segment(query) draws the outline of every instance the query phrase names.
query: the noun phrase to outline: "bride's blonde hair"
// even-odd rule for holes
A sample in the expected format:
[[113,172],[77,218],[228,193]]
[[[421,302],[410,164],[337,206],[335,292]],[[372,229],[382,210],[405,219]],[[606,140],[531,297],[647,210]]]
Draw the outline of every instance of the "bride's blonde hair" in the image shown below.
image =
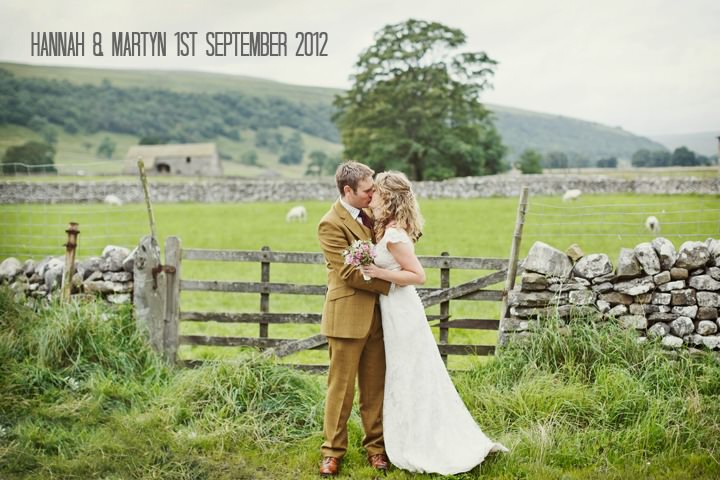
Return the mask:
[[403,172],[393,171],[387,171],[377,175],[375,179],[375,191],[374,196],[378,196],[380,201],[375,216],[375,233],[378,240],[382,238],[389,223],[394,221],[398,227],[404,229],[414,243],[422,236],[422,228],[424,223],[417,200],[409,180]]

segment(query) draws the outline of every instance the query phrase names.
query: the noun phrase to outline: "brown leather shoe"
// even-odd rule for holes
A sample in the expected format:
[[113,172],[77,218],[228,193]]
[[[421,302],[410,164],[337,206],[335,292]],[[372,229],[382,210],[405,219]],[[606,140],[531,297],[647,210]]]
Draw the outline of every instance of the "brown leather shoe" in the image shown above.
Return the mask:
[[340,467],[341,459],[336,457],[324,457],[319,472],[322,477],[337,476]]
[[384,472],[388,470],[389,465],[389,461],[387,456],[383,453],[379,454],[368,456],[368,460],[371,466],[375,469]]

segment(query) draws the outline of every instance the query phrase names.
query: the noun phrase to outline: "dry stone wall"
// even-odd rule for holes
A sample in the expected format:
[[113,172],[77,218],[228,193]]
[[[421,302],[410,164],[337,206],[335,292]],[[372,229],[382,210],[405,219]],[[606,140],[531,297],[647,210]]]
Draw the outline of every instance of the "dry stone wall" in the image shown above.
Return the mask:
[[501,322],[501,343],[513,336],[528,336],[545,318],[557,316],[562,320],[567,319],[575,312],[591,313],[595,317],[617,322],[624,327],[638,330],[639,342],[658,337],[664,346],[671,349],[684,347],[720,350],[720,321],[717,316],[720,306],[720,240],[710,238],[704,242],[686,241],[677,250],[671,240],[658,236],[652,242],[640,243],[631,249],[621,248],[615,266],[606,254],[584,254],[576,245],[563,252],[541,242],[536,242],[521,265],[523,272],[519,283],[508,295],[509,316]]
[[[524,185],[528,185],[531,195],[561,195],[569,189],[579,189],[585,194],[610,193],[667,194],[715,194],[720,192],[720,178],[672,177],[646,177],[629,180],[620,178],[602,176],[549,174],[545,175],[503,175],[459,178],[442,181],[415,182],[414,188],[420,198],[468,198],[517,196]],[[192,202],[211,203],[234,202],[321,200],[331,201],[339,195],[332,180],[262,180],[228,179],[165,183],[153,178],[150,185],[151,198],[157,203]],[[22,203],[101,202],[109,195],[113,195],[126,204],[143,202],[143,194],[139,182],[82,181],[61,183],[15,182],[0,182],[0,203]]]
[[[91,257],[76,263],[75,273],[72,278],[72,294],[82,294],[99,295],[108,301],[115,304],[130,303],[132,299],[133,283],[134,251],[130,252],[127,248],[115,246],[107,246],[100,257]],[[13,257],[5,258],[0,265],[0,284],[5,284],[18,293],[34,299],[51,298],[59,294],[65,262],[64,257],[50,257],[37,262],[31,259],[23,263]]]

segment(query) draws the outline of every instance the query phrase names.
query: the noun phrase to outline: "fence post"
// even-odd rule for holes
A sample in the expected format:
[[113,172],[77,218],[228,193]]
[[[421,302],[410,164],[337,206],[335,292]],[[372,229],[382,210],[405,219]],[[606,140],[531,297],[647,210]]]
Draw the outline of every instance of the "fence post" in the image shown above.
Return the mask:
[[[445,289],[450,287],[450,269],[446,267],[440,268],[440,287]],[[447,322],[449,318],[450,304],[450,300],[440,303],[440,314],[441,318],[439,322],[443,323]],[[440,327],[439,332],[439,341],[442,346],[448,344],[449,338],[449,329],[446,327]],[[447,354],[441,354],[443,362],[447,365]],[[449,257],[449,252],[442,252],[441,256]]]
[[138,328],[148,333],[151,344],[154,350],[162,354],[164,350],[164,327],[166,315],[167,297],[167,278],[161,264],[160,248],[155,238],[150,235],[146,235],[141,240],[135,252],[133,271],[133,304]]
[[61,291],[61,300],[67,303],[70,299],[72,287],[72,279],[75,267],[75,259],[77,243],[77,237],[80,232],[78,228],[79,223],[70,222],[68,228],[66,231],[68,238],[65,245],[66,249],[65,258],[65,266],[62,278]]
[[[266,288],[270,280],[270,262],[266,261],[261,263],[261,282],[263,283],[263,287]],[[260,302],[260,313],[269,313],[269,292],[265,293],[261,293]],[[259,336],[262,338],[267,338],[269,334],[268,323],[260,322],[259,327]],[[262,252],[270,252],[270,246],[262,246]],[[267,259],[267,254],[262,255]]]
[[166,360],[170,363],[175,363],[177,358],[179,327],[180,293],[181,257],[182,257],[181,242],[179,238],[171,236],[166,239],[165,248],[165,256],[167,287],[167,293],[166,312],[164,328],[164,355]]
[[141,183],[142,185],[147,208],[151,234],[153,238],[157,238],[155,220],[151,202],[149,194],[147,177],[145,172],[144,163],[141,157],[138,157],[138,161],[137,163],[140,175]]
[[517,264],[525,217],[527,209],[528,190],[528,186],[523,186],[520,195],[516,218],[516,223],[512,241],[508,269],[501,305],[498,344],[503,345],[505,341],[505,331],[504,326],[507,315],[507,307],[509,291],[514,288],[517,271]]

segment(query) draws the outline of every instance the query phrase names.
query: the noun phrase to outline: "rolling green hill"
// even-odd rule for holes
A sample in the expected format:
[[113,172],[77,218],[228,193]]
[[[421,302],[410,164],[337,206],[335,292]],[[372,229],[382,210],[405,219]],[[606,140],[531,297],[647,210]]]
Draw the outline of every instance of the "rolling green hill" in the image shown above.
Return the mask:
[[647,138],[636,135],[619,128],[563,116],[529,111],[496,105],[487,105],[495,113],[496,126],[509,150],[510,158],[518,156],[527,148],[532,148],[542,153],[557,151],[568,153],[576,153],[591,159],[610,157],[630,158],[634,152],[640,149],[657,150],[667,150],[663,145]]
[[[0,62],[3,84],[0,89],[0,122],[0,155],[9,147],[39,136],[27,126],[29,116],[40,115],[63,128],[59,134],[56,160],[57,164],[97,163],[94,152],[101,139],[107,136],[118,145],[112,159],[98,165],[99,172],[115,173],[128,147],[147,135],[165,136],[175,141],[215,141],[224,155],[226,173],[251,176],[266,175],[303,176],[310,151],[317,149],[336,155],[341,149],[338,132],[330,121],[333,97],[342,91],[336,89],[293,85],[252,77],[189,71],[95,69],[89,68],[37,66]],[[593,160],[610,156],[629,158],[637,149],[663,150],[663,145],[620,129],[572,118],[488,104],[495,115],[497,127],[508,149],[508,159],[513,160],[527,147],[545,153],[556,150]],[[279,152],[255,145],[255,135],[261,128],[282,132],[286,140],[293,132],[299,132],[305,144],[305,157],[301,165],[289,166],[278,164]],[[240,165],[241,154],[252,150],[257,151],[260,167]]]
[[716,155],[719,153],[718,139],[720,136],[720,128],[711,131],[675,134],[664,134],[651,135],[652,139],[664,145],[670,150],[683,146],[685,146],[699,154],[707,156]]
[[36,78],[65,80],[78,85],[87,84],[100,86],[107,78],[113,85],[124,88],[132,87],[141,88],[157,88],[186,93],[217,93],[238,91],[250,96],[266,97],[273,96],[296,102],[330,104],[334,95],[342,90],[328,88],[293,85],[255,77],[193,71],[121,69],[102,69],[74,67],[39,66],[0,62],[0,69],[5,69],[20,78]]

